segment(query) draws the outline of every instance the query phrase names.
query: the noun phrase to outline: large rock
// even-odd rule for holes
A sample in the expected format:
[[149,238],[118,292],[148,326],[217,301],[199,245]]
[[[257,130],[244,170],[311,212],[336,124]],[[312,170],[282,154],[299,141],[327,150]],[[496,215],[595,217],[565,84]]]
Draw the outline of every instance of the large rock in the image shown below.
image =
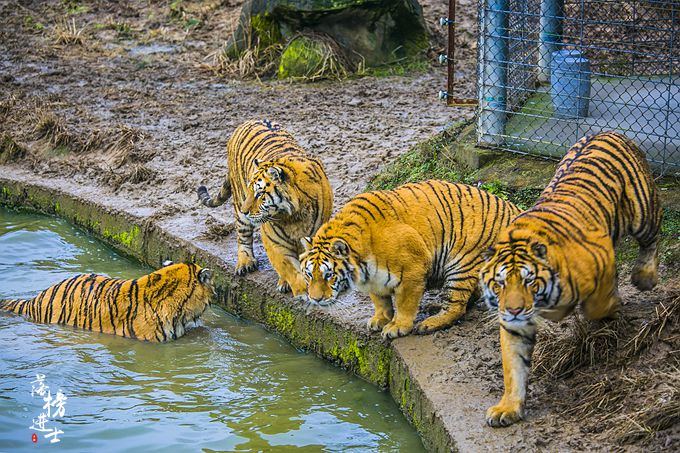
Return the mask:
[[249,0],[243,6],[239,27],[230,42],[227,52],[234,57],[246,48],[256,45],[264,47],[279,43],[285,45],[288,40],[300,33],[317,33],[331,36],[346,52],[348,58],[358,61],[369,67],[392,63],[402,59],[418,55],[430,45],[421,7],[416,0]]

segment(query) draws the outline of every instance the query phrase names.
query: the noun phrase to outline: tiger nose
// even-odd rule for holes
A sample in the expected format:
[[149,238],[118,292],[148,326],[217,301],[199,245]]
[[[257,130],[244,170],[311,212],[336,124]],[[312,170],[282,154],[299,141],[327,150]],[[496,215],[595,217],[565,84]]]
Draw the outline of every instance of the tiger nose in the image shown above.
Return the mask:
[[310,296],[310,300],[315,303],[318,303],[322,301],[324,297],[316,298]]
[[507,308],[507,311],[514,316],[516,316],[521,313],[524,309],[522,308]]

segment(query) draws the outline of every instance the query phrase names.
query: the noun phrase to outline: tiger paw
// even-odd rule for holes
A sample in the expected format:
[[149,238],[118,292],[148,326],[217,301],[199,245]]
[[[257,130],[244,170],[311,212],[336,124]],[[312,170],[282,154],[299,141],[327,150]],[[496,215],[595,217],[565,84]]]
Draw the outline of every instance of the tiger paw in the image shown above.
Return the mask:
[[520,405],[511,405],[499,404],[488,409],[486,415],[486,421],[489,426],[494,427],[504,427],[509,426],[523,419],[522,411]]
[[277,285],[277,290],[281,293],[287,293],[291,291],[291,287],[290,286],[286,281],[279,279]]
[[236,275],[244,275],[251,272],[257,270],[258,264],[257,260],[248,257],[243,259],[239,258],[237,262],[236,269]]
[[631,275],[631,280],[634,286],[641,291],[648,291],[654,288],[658,282],[658,276],[656,267],[647,265],[639,265],[636,263]]
[[382,338],[385,339],[389,338],[392,339],[402,336],[408,335],[412,331],[413,327],[412,323],[408,325],[398,325],[395,321],[391,321],[383,327],[381,334]]
[[370,332],[377,332],[382,330],[384,326],[390,322],[390,319],[383,316],[375,315],[369,319],[367,323],[367,326]]

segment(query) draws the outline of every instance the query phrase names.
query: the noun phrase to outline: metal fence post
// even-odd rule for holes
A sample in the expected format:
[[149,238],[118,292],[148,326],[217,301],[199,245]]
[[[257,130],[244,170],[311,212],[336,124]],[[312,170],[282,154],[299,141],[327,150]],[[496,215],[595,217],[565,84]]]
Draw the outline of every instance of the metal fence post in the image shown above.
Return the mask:
[[501,145],[504,140],[503,136],[507,119],[507,71],[508,49],[508,0],[486,0],[486,6],[480,10],[480,46],[482,50],[480,54],[479,89],[478,141],[480,144]]
[[541,0],[540,13],[540,21],[538,67],[538,80],[542,82],[546,82],[550,80],[550,72],[551,56],[552,52],[559,50],[559,44],[561,40],[563,31],[564,7],[564,0]]

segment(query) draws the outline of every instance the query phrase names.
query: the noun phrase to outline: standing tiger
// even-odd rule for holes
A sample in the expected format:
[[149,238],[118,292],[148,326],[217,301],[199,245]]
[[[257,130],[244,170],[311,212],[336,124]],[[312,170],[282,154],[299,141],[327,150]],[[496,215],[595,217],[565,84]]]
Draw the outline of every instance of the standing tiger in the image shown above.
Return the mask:
[[481,252],[494,243],[498,231],[509,223],[521,211],[512,204],[476,187],[433,180],[404,185],[393,190],[368,192],[356,196],[311,238],[304,238],[305,253],[301,257],[301,267],[307,280],[309,301],[321,305],[331,305],[340,292],[351,287],[369,294],[375,308],[374,316],[367,323],[371,331],[382,331],[382,336],[394,338],[411,332],[426,285],[441,284],[447,293],[448,306],[438,314],[423,321],[416,327],[419,334],[448,327],[465,313],[468,301],[478,285],[479,271],[483,263]]
[[238,257],[235,271],[240,275],[253,271],[258,267],[253,251],[253,229],[260,225],[263,245],[271,263],[279,277],[277,288],[280,292],[292,291],[294,296],[303,296],[307,287],[300,271],[299,256],[302,251],[300,241],[302,237],[313,235],[323,223],[329,219],[332,209],[332,190],[323,166],[320,161],[306,154],[290,134],[275,123],[268,121],[249,121],[236,128],[227,145],[228,174],[218,197],[212,200],[206,188],[201,185],[197,190],[199,198],[205,206],[214,207],[221,205],[233,194],[235,215],[238,228]]
[[519,216],[500,235],[494,248],[490,249],[481,273],[481,283],[484,297],[490,308],[498,308],[505,391],[501,401],[487,411],[487,423],[492,426],[505,426],[516,422],[523,417],[527,381],[536,335],[536,315],[558,322],[567,315],[581,302],[586,318],[598,319],[616,316],[620,305],[614,247],[624,235],[631,234],[639,244],[640,251],[632,272],[632,283],[641,290],[649,290],[657,284],[657,249],[662,213],[656,188],[647,162],[636,144],[618,133],[607,132],[580,139],[562,159],[552,180],[533,207]]
[[211,282],[211,271],[194,264],[173,264],[134,280],[123,280],[95,274],[83,274],[65,280],[43,291],[31,300],[0,300],[0,309],[29,317],[36,322],[67,325],[119,336],[154,342],[161,342],[181,337],[190,325],[195,323],[205,310],[214,294]]

